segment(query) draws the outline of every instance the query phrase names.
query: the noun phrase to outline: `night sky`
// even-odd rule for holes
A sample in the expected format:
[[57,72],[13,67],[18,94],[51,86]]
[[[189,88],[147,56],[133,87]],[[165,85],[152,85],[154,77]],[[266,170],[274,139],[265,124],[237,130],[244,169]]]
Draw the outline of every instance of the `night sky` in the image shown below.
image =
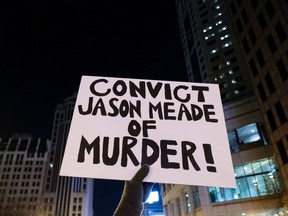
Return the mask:
[[174,0],[117,1],[107,0],[103,1],[73,0],[66,1],[60,0],[23,1],[5,0],[0,3],[0,87],[0,137],[9,136],[15,133],[30,133],[35,137],[50,138],[55,108],[57,104],[62,103],[65,98],[73,94],[78,89],[81,75],[91,75],[130,78],[151,79],[178,81],[187,81]]
[[[182,50],[179,29],[174,0],[159,0],[131,1],[107,0],[103,1],[91,0],[43,0],[39,1],[33,0],[2,0],[0,4],[0,137],[9,137],[15,133],[28,133],[41,138],[50,139],[54,114],[57,104],[62,103],[65,98],[71,96],[79,88],[81,75],[90,75],[116,77],[179,81],[187,81],[186,72]],[[98,214],[104,216],[109,215],[109,213]]]

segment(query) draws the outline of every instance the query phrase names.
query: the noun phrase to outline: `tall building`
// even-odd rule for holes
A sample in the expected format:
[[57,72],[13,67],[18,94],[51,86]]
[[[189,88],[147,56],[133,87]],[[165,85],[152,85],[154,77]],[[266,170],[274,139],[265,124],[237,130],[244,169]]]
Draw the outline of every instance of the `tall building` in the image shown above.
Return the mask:
[[[0,138],[0,215],[26,215],[25,213],[32,215],[40,215],[44,213],[43,204],[43,184],[45,177],[46,169],[48,166],[48,159],[51,146],[49,141],[38,138],[34,138],[30,135],[24,134],[18,134],[8,138]],[[15,214],[15,212],[19,212],[22,214]]]
[[29,213],[29,215],[56,216],[93,216],[93,179],[59,176],[61,165],[74,107],[76,99],[76,93],[74,95],[66,99],[63,103],[57,106],[53,126],[51,141],[46,141],[39,139],[34,139],[29,135],[16,135],[8,139],[0,138],[0,215],[5,216],[14,211],[13,216],[19,215],[14,212],[21,212],[25,216],[24,211]]
[[286,192],[288,188],[288,159],[287,155],[288,145],[288,57],[288,10],[287,1],[280,0],[274,1],[268,0],[262,1],[252,0],[248,3],[240,1],[227,0],[226,3],[229,8],[230,15],[237,38],[244,56],[245,63],[249,72],[262,114],[266,123],[270,141],[273,145],[277,160],[284,180]]
[[[189,81],[197,82],[218,83],[220,89],[234,169],[237,189],[210,187],[204,187],[166,184],[162,185],[163,203],[166,216],[197,215],[265,215],[282,214],[284,205],[282,201],[284,189],[283,178],[288,175],[280,175],[279,166],[282,171],[281,153],[287,158],[285,148],[286,141],[284,133],[287,129],[287,83],[283,77],[287,77],[287,50],[283,44],[286,40],[287,18],[283,1],[261,1],[254,0],[248,1],[234,0],[176,0],[177,11],[184,54]],[[275,86],[275,94],[279,93],[279,100],[270,99],[270,107],[274,106],[270,112],[267,104],[264,110],[259,90],[266,93],[267,99],[272,77],[264,79],[269,70],[271,77],[278,76]],[[265,50],[261,51],[260,46],[265,42],[271,45],[271,33],[277,42],[274,48],[284,55],[280,57],[278,53],[273,70],[263,69],[269,60],[269,45],[265,45]],[[274,126],[283,127],[281,137],[277,128],[274,132],[280,136],[283,144],[275,144],[283,148],[274,155],[275,140],[271,132],[271,123],[275,119]],[[256,18],[259,14],[271,20],[266,19],[266,36],[259,28],[261,18]],[[252,74],[256,72],[255,67],[258,71],[258,76],[262,78],[262,87],[258,87],[260,79]],[[251,47],[250,41],[251,37],[258,46]],[[245,53],[246,43],[250,48],[251,54]],[[282,43],[278,42],[279,35],[282,35]],[[250,21],[256,22],[254,30]],[[272,13],[269,9],[275,12],[272,20]],[[276,70],[282,71],[277,75]]]
[[85,178],[59,176],[63,155],[65,150],[66,142],[72,118],[76,97],[76,93],[64,100],[63,104],[58,105],[55,113],[51,141],[51,152],[49,160],[50,167],[47,171],[47,177],[45,183],[45,197],[46,211],[48,216],[93,216],[93,180]]

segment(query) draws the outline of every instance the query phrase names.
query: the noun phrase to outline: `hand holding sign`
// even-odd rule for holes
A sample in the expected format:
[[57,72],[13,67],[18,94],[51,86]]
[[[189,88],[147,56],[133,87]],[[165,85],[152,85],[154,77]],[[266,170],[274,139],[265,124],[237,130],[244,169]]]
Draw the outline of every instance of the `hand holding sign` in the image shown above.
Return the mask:
[[60,175],[114,179],[129,180],[141,164],[148,164],[154,171],[144,180],[151,182],[212,186],[229,187],[235,187],[235,180],[220,94],[218,85],[214,84],[192,83],[175,82],[129,79],[95,77],[83,76],[81,81],[62,165]]
[[124,187],[124,188],[121,199],[115,212],[113,216],[140,216],[143,208],[143,202],[145,202],[154,184],[150,183],[143,183],[144,178],[148,175],[149,171],[149,166],[145,165],[138,170],[138,171],[132,179],[131,181],[126,181]]

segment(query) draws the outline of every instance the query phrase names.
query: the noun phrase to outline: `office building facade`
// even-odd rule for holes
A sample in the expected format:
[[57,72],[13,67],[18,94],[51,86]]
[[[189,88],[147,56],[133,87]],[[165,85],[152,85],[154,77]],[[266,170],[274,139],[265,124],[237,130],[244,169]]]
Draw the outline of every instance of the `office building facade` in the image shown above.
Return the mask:
[[8,215],[7,210],[18,211],[22,209],[22,213],[25,211],[32,215],[53,216],[93,216],[93,179],[74,177],[59,176],[61,165],[73,112],[76,99],[76,94],[64,100],[63,104],[58,105],[55,114],[52,132],[51,141],[44,141],[40,139],[34,139],[29,135],[16,135],[8,139],[0,138],[0,209],[4,215]]
[[237,36],[242,52],[245,57],[245,63],[249,72],[262,114],[266,123],[270,141],[273,145],[277,161],[283,177],[286,189],[288,189],[288,166],[286,166],[288,162],[287,152],[288,144],[288,80],[288,11],[287,2],[281,0],[273,1],[269,0],[263,1],[253,1],[244,4],[240,1],[226,1],[229,8],[230,16],[234,26],[234,30]]
[[49,159],[49,168],[47,171],[47,177],[45,183],[45,208],[48,216],[93,216],[93,179],[74,177],[59,176],[63,155],[65,150],[66,142],[71,122],[76,99],[76,93],[70,97],[66,98],[63,103],[57,106],[54,118],[51,140],[51,153]]
[[48,165],[48,159],[51,146],[49,141],[38,138],[34,138],[30,135],[24,134],[18,134],[8,138],[0,138],[0,215],[39,215],[44,214],[43,203],[43,184],[45,179],[46,169]]
[[[278,156],[274,154],[275,146],[271,137],[269,127],[263,111],[262,104],[258,102],[259,94],[255,92],[255,81],[251,73],[251,68],[247,56],[243,51],[243,45],[236,31],[240,21],[236,18],[242,16],[241,22],[252,14],[252,11],[248,11],[240,10],[239,5],[250,4],[257,1],[252,1],[195,0],[176,0],[176,5],[184,54],[189,81],[196,82],[218,83],[220,89],[227,129],[227,133],[231,151],[237,187],[235,189],[225,188],[162,184],[163,203],[166,216],[187,215],[271,215],[283,213],[284,205],[282,201],[284,189],[283,179],[280,173],[281,165],[278,160]],[[231,10],[232,1],[236,5],[236,12]],[[242,29],[250,27],[243,23]],[[263,35],[254,36],[258,39]],[[281,114],[285,113],[283,106],[282,111]],[[264,8],[259,7],[259,12]],[[248,29],[245,34],[250,34]]]

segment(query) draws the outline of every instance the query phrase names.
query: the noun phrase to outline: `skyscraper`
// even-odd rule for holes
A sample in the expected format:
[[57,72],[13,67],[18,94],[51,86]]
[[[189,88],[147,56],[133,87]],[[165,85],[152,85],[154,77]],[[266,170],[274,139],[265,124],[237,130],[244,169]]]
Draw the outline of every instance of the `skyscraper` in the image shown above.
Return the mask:
[[270,141],[273,145],[277,160],[284,180],[286,192],[288,188],[288,172],[287,168],[288,160],[287,152],[288,140],[288,78],[288,13],[287,1],[278,0],[274,1],[269,0],[263,1],[258,1],[254,0],[248,3],[240,1],[229,1],[225,2],[229,7],[230,16],[243,54],[245,56],[244,60],[250,75],[260,108],[266,124]]
[[[259,83],[255,84],[255,68],[251,60],[245,51],[248,36],[253,37],[254,43],[259,40],[258,46],[264,42],[260,38],[271,41],[271,36],[267,39],[268,31],[266,36],[260,31],[256,31],[250,30],[250,18],[254,23],[258,13],[272,14],[272,12],[267,12],[272,4],[272,11],[279,16],[273,20],[269,21],[275,30],[278,25],[278,31],[282,36],[282,40],[286,41],[285,27],[287,16],[283,16],[284,10],[279,13],[281,1],[273,2],[269,1],[261,1],[261,5],[257,0],[245,1],[237,0],[233,1],[217,0],[176,0],[176,4],[182,42],[189,80],[195,82],[206,82],[219,84],[223,105],[228,137],[233,161],[237,187],[234,189],[224,188],[171,185],[163,185],[163,203],[166,216],[176,215],[270,215],[283,212],[283,205],[281,200],[284,189],[277,162],[282,166],[273,153],[274,145],[274,139],[271,135],[267,118],[274,119],[277,107],[274,112],[265,116],[267,109],[263,112],[263,104],[258,103],[259,92],[255,94],[255,88]],[[253,60],[258,71],[266,65],[264,54],[255,47]],[[282,114],[283,125],[285,121],[285,115],[284,101],[278,105],[278,115]],[[282,63],[275,64],[275,69],[279,67],[284,75],[286,66],[282,58]],[[282,83],[282,96],[287,95],[287,84]],[[269,91],[270,84],[265,85],[265,91]],[[272,79],[266,78],[268,82]],[[267,4],[266,9],[263,4]],[[241,37],[238,32],[242,32]],[[276,24],[280,22],[281,26]]]
[[58,105],[55,114],[52,132],[51,143],[51,154],[49,160],[50,168],[47,172],[47,177],[45,183],[45,190],[46,202],[51,199],[54,202],[49,203],[50,208],[47,208],[48,216],[93,216],[93,180],[85,178],[59,176],[60,169],[71,122],[76,98],[76,93],[70,97],[66,98],[63,104]]

